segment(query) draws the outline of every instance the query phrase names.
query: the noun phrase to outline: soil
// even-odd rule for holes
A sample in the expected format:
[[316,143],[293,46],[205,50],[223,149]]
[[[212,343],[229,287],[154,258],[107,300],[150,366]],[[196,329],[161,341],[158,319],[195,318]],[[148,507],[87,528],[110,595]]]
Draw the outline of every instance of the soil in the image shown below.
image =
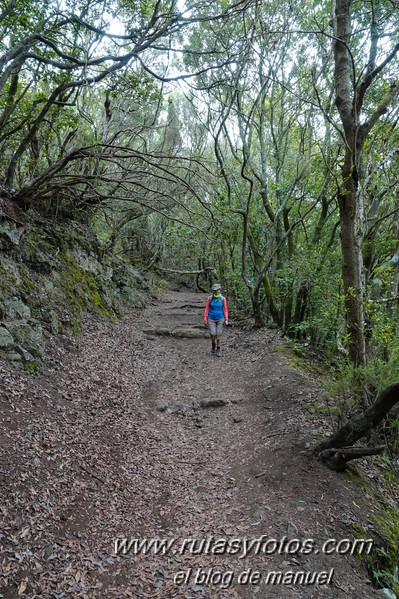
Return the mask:
[[[353,539],[353,526],[360,523],[371,539],[373,508],[352,474],[332,472],[307,453],[308,444],[329,433],[329,423],[314,410],[322,401],[322,389],[315,376],[296,369],[286,360],[285,342],[275,330],[243,328],[233,323],[224,329],[221,358],[212,355],[202,320],[205,294],[166,292],[141,312],[133,311],[115,324],[88,318],[80,338],[48,337],[44,371],[33,377],[0,363],[0,418],[4,431],[0,443],[1,506],[0,559],[0,598],[48,598],[188,598],[369,599],[382,596],[369,581],[363,559],[346,552],[344,539]],[[171,542],[169,550],[156,554],[149,545],[147,555],[135,549],[135,540],[165,539]],[[322,545],[331,538],[341,542],[340,553],[325,553]],[[273,572],[280,572],[286,584],[273,582]],[[317,575],[319,584],[310,582]],[[327,551],[335,545],[329,540]]]

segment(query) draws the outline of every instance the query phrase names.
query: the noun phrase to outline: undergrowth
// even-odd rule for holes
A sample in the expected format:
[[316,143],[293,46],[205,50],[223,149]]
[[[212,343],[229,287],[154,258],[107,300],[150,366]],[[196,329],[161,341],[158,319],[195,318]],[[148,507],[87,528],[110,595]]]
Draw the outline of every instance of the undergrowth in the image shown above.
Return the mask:
[[[375,585],[386,590],[387,597],[399,597],[399,514],[397,506],[399,497],[399,424],[398,413],[394,407],[377,430],[371,432],[369,440],[372,445],[385,444],[386,448],[384,455],[374,460],[373,465],[378,471],[378,489],[373,498],[378,505],[378,515],[373,514],[372,519],[375,523],[381,538],[368,560],[367,566],[372,580]],[[381,359],[371,359],[366,366],[356,368],[345,363],[330,379],[323,381],[328,398],[328,412],[334,417],[336,427],[342,425],[345,420],[362,411],[374,403],[379,393],[391,384],[399,381],[399,349],[395,349],[387,362]]]
[[324,387],[328,396],[336,398],[336,403],[339,407],[340,419],[342,420],[350,417],[354,413],[367,408],[373,403],[380,392],[384,390],[387,386],[399,381],[399,348],[393,352],[389,361],[385,361],[379,358],[371,359],[366,366],[354,367],[349,364],[344,364],[328,379],[324,379]]
[[386,459],[382,468],[382,482],[384,489],[384,496],[379,500],[382,502],[381,509],[381,514],[373,517],[379,529],[382,533],[383,541],[380,546],[376,548],[374,559],[371,570],[374,581],[381,587],[390,589],[399,598],[399,513],[397,507],[397,503],[399,496],[399,473],[397,465],[397,460]]

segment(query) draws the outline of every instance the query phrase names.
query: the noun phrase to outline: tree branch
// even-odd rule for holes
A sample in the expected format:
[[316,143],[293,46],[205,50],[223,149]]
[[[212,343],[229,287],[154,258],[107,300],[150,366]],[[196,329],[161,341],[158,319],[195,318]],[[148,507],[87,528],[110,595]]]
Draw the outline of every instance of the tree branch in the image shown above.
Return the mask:
[[175,274],[184,275],[198,275],[203,274],[207,272],[212,272],[216,275],[216,271],[214,267],[207,267],[203,269],[192,271],[182,271],[178,270],[161,268],[162,267],[157,266],[156,268],[161,271]]
[[394,59],[396,55],[399,51],[399,43],[397,43],[392,51],[380,65],[375,68],[371,72],[367,72],[364,79],[359,87],[357,95],[356,108],[357,112],[359,113],[363,104],[364,97],[368,89],[373,81],[384,68]]
[[385,417],[388,413],[399,401],[399,383],[394,383],[381,392],[374,404],[369,408],[363,412],[352,417],[334,434],[329,438],[318,444],[313,450],[314,455],[318,455],[323,451],[327,449],[333,449],[345,447],[355,443],[378,425]]

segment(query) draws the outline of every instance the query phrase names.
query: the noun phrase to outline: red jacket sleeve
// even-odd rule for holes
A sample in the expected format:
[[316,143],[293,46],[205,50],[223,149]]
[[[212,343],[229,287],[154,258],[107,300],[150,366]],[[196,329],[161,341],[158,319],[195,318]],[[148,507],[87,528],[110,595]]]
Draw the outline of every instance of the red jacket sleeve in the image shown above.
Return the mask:
[[210,301],[211,297],[209,296],[207,299],[206,305],[204,313],[204,321],[208,319],[208,316],[210,308]]
[[224,316],[225,320],[228,320],[228,308],[226,298],[223,297],[223,308]]

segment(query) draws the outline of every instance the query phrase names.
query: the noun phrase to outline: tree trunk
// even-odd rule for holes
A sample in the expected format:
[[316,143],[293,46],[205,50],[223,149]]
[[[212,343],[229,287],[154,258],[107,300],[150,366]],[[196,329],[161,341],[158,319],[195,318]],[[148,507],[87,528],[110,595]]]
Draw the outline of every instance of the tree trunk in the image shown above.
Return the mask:
[[[293,321],[293,325],[297,325],[303,322],[305,318],[308,306],[309,298],[309,288],[307,284],[302,284],[297,294],[296,298],[294,314]],[[296,338],[300,339],[302,335],[300,331],[296,331]]]
[[[343,186],[339,193],[339,201],[342,271],[344,298],[347,331],[349,336],[349,356],[352,363],[356,366],[364,365],[366,361],[366,349],[364,329],[363,290],[363,270],[361,229],[357,227],[358,223],[357,214],[357,182],[353,177],[354,166],[352,160],[348,157],[351,163],[349,168],[343,168]],[[348,149],[347,153],[353,155]]]
[[252,294],[251,301],[252,299],[253,316],[254,314],[255,326],[257,328],[261,328],[265,326],[265,321],[262,309],[262,303],[259,296],[259,291],[255,290]]
[[[333,17],[334,37],[333,46],[334,56],[335,102],[340,115],[343,129],[342,134],[345,146],[345,157],[342,169],[342,184],[338,194],[341,230],[342,264],[342,273],[345,298],[346,322],[349,335],[349,356],[355,366],[365,365],[366,359],[363,306],[364,280],[362,251],[365,220],[363,198],[358,190],[358,182],[362,176],[362,151],[366,140],[371,130],[399,94],[399,81],[391,83],[387,93],[367,119],[361,118],[365,98],[375,80],[381,76],[382,70],[393,61],[399,51],[399,44],[395,45],[385,59],[377,65],[379,37],[378,30],[378,2],[371,13],[369,46],[369,55],[366,65],[362,68],[354,62],[355,53],[351,52],[351,7],[357,5],[351,0],[333,0]],[[361,72],[362,76],[358,78],[356,72]]]
[[[369,408],[360,414],[358,414],[351,418],[334,434],[329,438],[321,442],[313,449],[313,453],[319,457],[323,461],[329,461],[331,468],[331,464],[342,465],[342,460],[345,452],[341,451],[344,447],[347,455],[351,453],[346,450],[351,446],[366,435],[380,423],[388,413],[399,401],[399,383],[394,383],[386,388],[378,397],[374,404]],[[356,456],[352,450],[352,456],[343,461],[366,455],[370,455],[371,448],[351,448],[358,450]],[[374,451],[378,454],[381,450],[381,446],[378,451]]]
[[385,450],[385,446],[378,446],[373,448],[363,447],[352,447],[336,449],[329,449],[322,451],[319,455],[319,459],[328,467],[332,470],[339,472],[344,471],[348,462],[355,459],[368,456],[377,455],[381,453]]
[[334,8],[334,47],[336,105],[339,111],[344,131],[345,149],[345,159],[342,168],[342,186],[338,193],[341,233],[342,271],[347,331],[349,335],[349,356],[352,362],[356,366],[364,365],[366,360],[365,342],[363,320],[363,285],[362,242],[361,229],[358,225],[358,183],[361,160],[361,152],[364,141],[359,133],[357,107],[353,92],[354,88],[352,57],[349,48],[349,44],[351,33],[351,0],[336,0]]
[[273,320],[274,324],[281,326],[281,318],[279,310],[274,297],[268,273],[266,273],[263,279],[263,287],[270,314]]

